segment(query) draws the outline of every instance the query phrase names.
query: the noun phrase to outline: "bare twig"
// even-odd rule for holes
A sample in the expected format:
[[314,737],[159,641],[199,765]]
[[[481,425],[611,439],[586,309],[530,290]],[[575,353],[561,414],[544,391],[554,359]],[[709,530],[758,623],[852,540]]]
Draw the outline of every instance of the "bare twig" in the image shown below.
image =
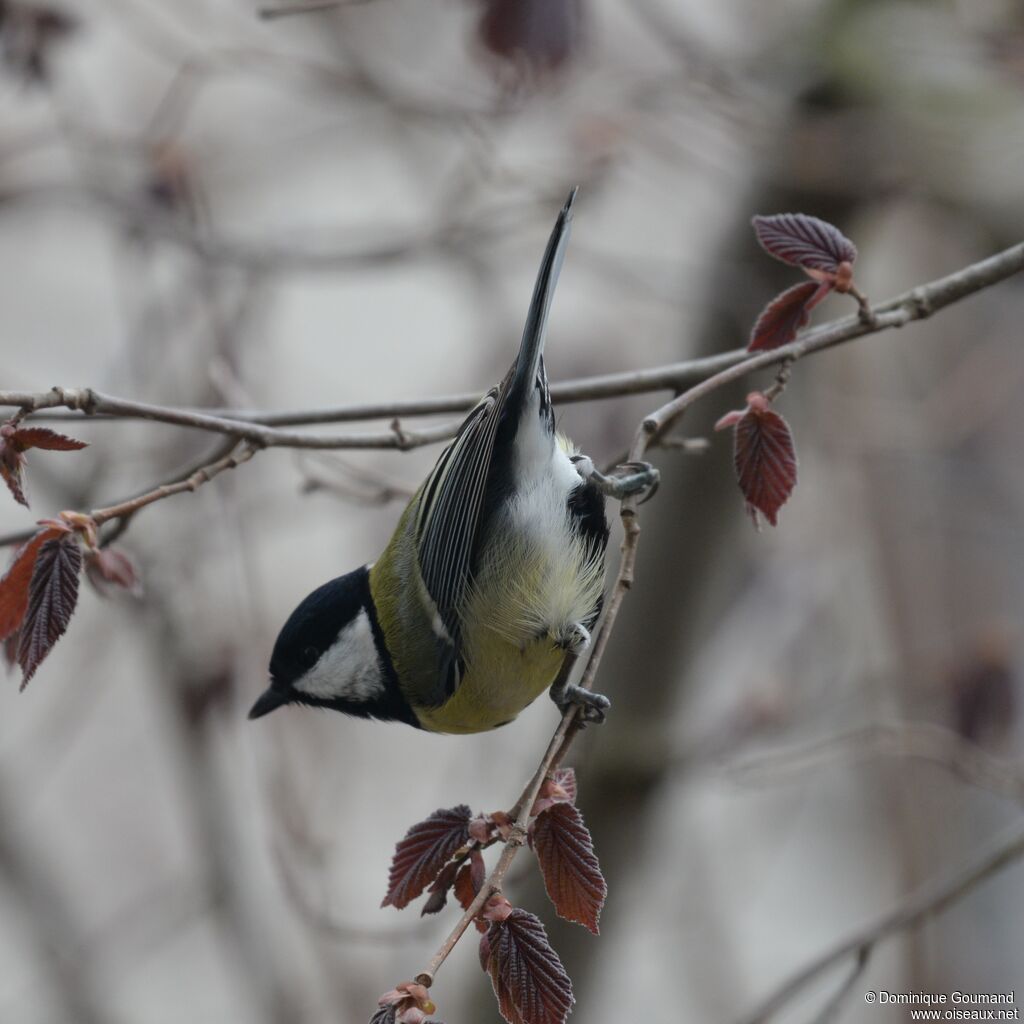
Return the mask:
[[42,393],[0,392],[0,406],[15,406],[30,413],[42,409],[62,407],[89,414],[105,413],[118,418],[143,419],[233,436],[259,447],[286,447],[308,449],[346,449],[379,448],[405,450],[442,441],[452,436],[460,423],[450,423],[429,427],[413,432],[403,428],[384,431],[332,436],[311,434],[274,428],[253,422],[218,416],[187,409],[155,405],[109,396],[89,388],[81,389],[56,387]]
[[814,1019],[812,1024],[829,1024],[838,1018],[844,1003],[852,991],[854,986],[866,969],[871,957],[872,946],[865,946],[858,950],[853,967],[841,986],[828,1001]]
[[264,20],[273,20],[294,15],[300,15],[323,12],[336,9],[340,7],[370,2],[370,0],[296,0],[296,2],[283,5],[273,5],[262,7],[258,10],[259,17]]
[[1024,762],[994,757],[981,748],[948,729],[931,723],[897,722],[871,725],[725,765],[723,771],[734,780],[749,784],[764,784],[794,774],[806,775],[807,771],[834,760],[849,758],[860,759],[879,756],[910,758],[934,763],[971,785],[1024,803]]
[[5,793],[0,796],[0,880],[24,909],[29,931],[22,941],[35,944],[55,998],[63,1007],[67,1019],[88,1024],[105,1024],[110,1018],[81,951],[89,948],[68,906],[61,897],[60,888],[46,869],[46,857],[39,857],[37,849],[26,844],[24,830],[15,827],[6,804]]
[[148,492],[118,504],[94,510],[90,513],[90,517],[98,526],[115,519],[123,519],[131,516],[140,509],[157,501],[185,492],[192,492],[224,471],[234,468],[250,460],[259,448],[248,446],[237,453],[233,452],[198,469],[183,480],[161,485]]
[[992,844],[986,851],[957,868],[922,885],[893,909],[861,928],[817,957],[787,980],[751,1013],[743,1018],[741,1024],[761,1024],[769,1019],[820,975],[853,954],[863,958],[879,943],[894,933],[916,926],[962,899],[982,882],[1024,856],[1024,825],[1019,825]]

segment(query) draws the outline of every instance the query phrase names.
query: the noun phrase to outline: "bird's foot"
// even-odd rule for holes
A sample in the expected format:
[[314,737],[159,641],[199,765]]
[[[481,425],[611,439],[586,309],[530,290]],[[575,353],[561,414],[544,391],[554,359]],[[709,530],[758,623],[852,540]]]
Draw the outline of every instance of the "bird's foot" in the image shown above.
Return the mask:
[[607,475],[598,470],[588,456],[577,456],[574,460],[577,470],[582,478],[593,483],[605,496],[621,501],[625,498],[643,494],[642,502],[653,496],[659,486],[660,471],[650,463],[633,461],[622,464],[615,468],[619,471],[612,475]]
[[603,723],[611,703],[605,696],[592,692],[574,684],[554,685],[550,691],[550,696],[563,715],[572,706],[577,705],[581,706],[580,719],[583,723]]

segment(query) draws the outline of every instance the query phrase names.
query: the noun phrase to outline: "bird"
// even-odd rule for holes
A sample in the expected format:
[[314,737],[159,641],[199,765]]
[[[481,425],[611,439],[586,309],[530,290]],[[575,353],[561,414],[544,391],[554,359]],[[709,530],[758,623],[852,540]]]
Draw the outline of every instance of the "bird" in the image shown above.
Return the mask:
[[504,378],[480,398],[407,506],[379,559],[321,585],[298,605],[280,630],[270,658],[270,684],[248,712],[253,720],[286,705],[328,708],[356,717],[401,722],[429,732],[467,735],[505,726],[547,689],[560,710],[580,703],[584,720],[603,721],[609,699],[569,682],[572,666],[589,645],[602,608],[609,527],[605,512],[605,496],[621,497],[656,487],[658,471],[647,464],[631,464],[623,476],[606,476],[557,429],[543,357],[550,305],[568,245],[576,191],[574,187],[556,218],[537,276],[518,353]]

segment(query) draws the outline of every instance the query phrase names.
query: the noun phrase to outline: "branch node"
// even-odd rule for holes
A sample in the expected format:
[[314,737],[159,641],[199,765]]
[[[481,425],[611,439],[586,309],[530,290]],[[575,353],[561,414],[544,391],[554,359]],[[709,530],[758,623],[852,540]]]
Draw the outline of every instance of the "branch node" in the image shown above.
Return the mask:
[[400,451],[405,451],[412,447],[412,439],[403,429],[399,418],[395,417],[390,424],[390,428],[395,436],[396,440],[396,445]]
[[764,397],[770,402],[774,401],[784,390],[790,379],[792,367],[795,361],[796,356],[791,356],[784,360],[777,373],[774,382],[764,393]]
[[[507,841],[507,845],[519,847],[525,845],[527,838],[527,829],[517,821],[512,825]],[[500,887],[496,887],[494,891],[500,891]]]
[[910,293],[907,306],[914,319],[924,319],[932,315],[934,309],[927,293],[924,289],[919,287],[913,289]]
[[430,972],[423,972],[417,974],[414,980],[418,984],[422,985],[428,989],[432,986],[433,976]]

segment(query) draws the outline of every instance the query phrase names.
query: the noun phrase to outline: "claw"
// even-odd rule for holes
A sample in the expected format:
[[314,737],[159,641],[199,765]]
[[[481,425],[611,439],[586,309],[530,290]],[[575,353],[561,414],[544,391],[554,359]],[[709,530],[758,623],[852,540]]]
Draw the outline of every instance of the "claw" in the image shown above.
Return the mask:
[[594,483],[606,496],[619,500],[642,493],[641,504],[651,498],[657,490],[660,480],[660,471],[648,462],[629,462],[621,464],[617,469],[628,471],[609,476],[602,473],[594,467],[592,460],[584,456],[579,456],[574,459],[578,471],[583,478]]
[[570,706],[577,705],[581,707],[581,720],[585,723],[591,722],[599,724],[604,722],[611,703],[605,696],[582,688],[574,684],[568,684],[561,687],[552,686],[550,696],[563,714]]

